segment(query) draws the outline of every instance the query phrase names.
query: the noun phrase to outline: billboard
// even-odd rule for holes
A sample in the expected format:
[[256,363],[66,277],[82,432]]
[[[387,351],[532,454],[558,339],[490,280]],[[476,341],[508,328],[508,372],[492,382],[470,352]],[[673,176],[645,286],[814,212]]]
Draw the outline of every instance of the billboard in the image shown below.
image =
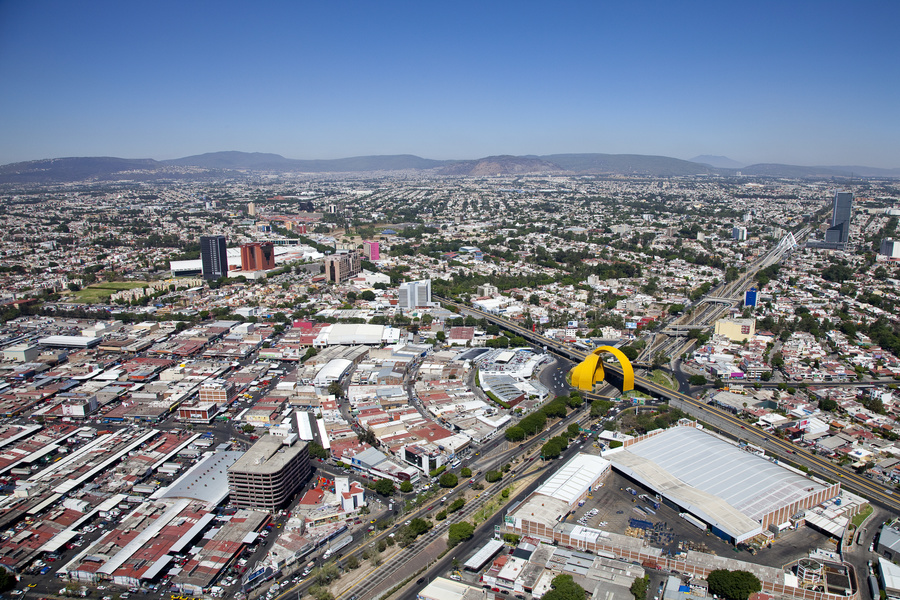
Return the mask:
[[576,320],[572,321],[568,321],[568,328],[578,328],[578,321]]
[[637,329],[637,323],[635,322],[626,322],[625,326],[627,330],[628,329]]

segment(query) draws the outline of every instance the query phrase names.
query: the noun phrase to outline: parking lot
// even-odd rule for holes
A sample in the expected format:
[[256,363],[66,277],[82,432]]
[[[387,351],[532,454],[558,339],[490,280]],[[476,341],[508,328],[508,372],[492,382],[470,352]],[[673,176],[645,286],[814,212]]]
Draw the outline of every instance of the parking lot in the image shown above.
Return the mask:
[[[714,535],[699,529],[681,517],[676,510],[661,503],[657,510],[646,499],[655,499],[654,494],[613,470],[604,481],[602,486],[594,490],[591,497],[568,518],[568,522],[621,534],[638,533],[652,546],[663,549],[666,553],[674,555],[681,551],[695,550],[722,556],[727,556],[752,563],[778,567],[803,557],[811,550],[817,548],[834,549],[832,538],[809,527],[803,527],[782,533],[769,548],[763,548],[755,556],[747,551],[738,549]],[[640,532],[634,525],[639,522],[649,523],[650,527]],[[629,488],[637,493],[632,494]]]

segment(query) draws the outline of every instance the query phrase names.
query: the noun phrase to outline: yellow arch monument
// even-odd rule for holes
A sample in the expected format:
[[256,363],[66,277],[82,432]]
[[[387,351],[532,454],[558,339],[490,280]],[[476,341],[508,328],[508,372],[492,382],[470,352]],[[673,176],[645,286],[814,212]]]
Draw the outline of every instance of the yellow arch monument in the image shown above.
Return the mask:
[[619,349],[609,346],[600,346],[595,349],[587,358],[571,370],[571,382],[576,388],[587,391],[591,391],[595,383],[604,380],[605,375],[603,363],[600,359],[600,354],[606,352],[612,354],[620,363],[623,373],[623,379],[622,392],[634,390],[634,371],[629,359]]

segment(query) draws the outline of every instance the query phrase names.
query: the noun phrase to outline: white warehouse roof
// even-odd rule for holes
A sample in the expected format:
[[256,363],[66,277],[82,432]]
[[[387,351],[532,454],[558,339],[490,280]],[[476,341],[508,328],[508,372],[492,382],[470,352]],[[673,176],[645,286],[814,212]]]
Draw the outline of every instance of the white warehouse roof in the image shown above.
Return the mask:
[[610,468],[610,462],[598,456],[579,453],[571,459],[551,476],[535,493],[555,498],[564,501],[570,506],[577,502],[597,481]]
[[825,490],[822,485],[693,427],[673,427],[609,456],[616,468],[683,506],[740,541],[761,531],[760,520],[767,514]]
[[342,359],[338,358],[330,361],[318,371],[314,379],[314,385],[321,387],[327,386],[331,383],[340,379],[352,366],[353,362],[347,359]]

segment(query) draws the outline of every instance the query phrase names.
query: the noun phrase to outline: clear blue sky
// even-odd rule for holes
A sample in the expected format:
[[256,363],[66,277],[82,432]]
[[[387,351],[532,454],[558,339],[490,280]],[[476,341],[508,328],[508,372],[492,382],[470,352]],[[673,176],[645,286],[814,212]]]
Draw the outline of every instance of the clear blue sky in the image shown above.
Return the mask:
[[700,154],[726,155],[738,161],[900,167],[900,48],[895,31],[900,21],[900,1],[711,1],[497,1],[412,2],[331,0],[276,2],[184,1],[0,0],[0,163],[64,156],[111,156],[164,159],[222,150],[273,152],[292,158],[333,158],[362,155],[408,153],[430,158],[475,158],[496,154],[541,154],[581,152],[659,154],[687,159]]

